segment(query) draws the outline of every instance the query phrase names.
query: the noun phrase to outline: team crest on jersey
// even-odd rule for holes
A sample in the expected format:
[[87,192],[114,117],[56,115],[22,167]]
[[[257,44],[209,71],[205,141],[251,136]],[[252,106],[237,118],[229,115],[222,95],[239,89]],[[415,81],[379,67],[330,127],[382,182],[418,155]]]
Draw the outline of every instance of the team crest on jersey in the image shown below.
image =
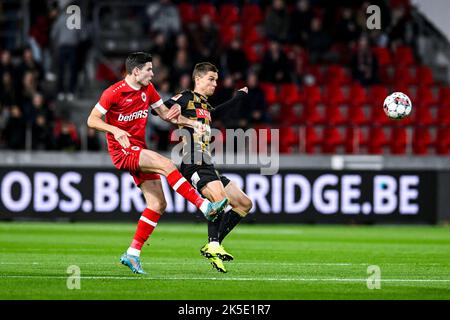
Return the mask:
[[145,93],[143,92],[142,91],[141,97],[144,102],[145,102],[147,98]]

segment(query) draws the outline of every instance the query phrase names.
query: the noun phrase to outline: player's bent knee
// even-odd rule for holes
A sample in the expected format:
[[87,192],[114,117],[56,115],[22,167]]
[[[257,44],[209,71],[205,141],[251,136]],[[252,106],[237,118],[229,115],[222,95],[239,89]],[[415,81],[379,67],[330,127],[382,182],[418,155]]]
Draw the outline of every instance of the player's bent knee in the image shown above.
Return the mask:
[[239,206],[241,209],[243,211],[247,213],[252,209],[253,205],[251,199],[245,196],[246,197],[242,197],[239,201]]
[[162,215],[165,211],[167,204],[165,201],[155,201],[148,205],[148,208],[152,210],[153,211],[160,213]]

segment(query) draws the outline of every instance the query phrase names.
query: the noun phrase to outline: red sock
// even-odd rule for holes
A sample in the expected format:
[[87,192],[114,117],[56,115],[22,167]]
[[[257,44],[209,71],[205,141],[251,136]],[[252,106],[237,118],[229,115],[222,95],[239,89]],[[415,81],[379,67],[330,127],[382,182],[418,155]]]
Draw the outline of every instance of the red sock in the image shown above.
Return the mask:
[[205,199],[201,197],[188,181],[183,177],[179,171],[175,169],[167,176],[167,180],[169,184],[173,189],[187,200],[193,204],[194,204],[199,210]]
[[133,240],[130,247],[135,249],[140,250],[145,242],[153,231],[156,226],[158,221],[161,216],[160,214],[148,208],[146,208],[143,212],[138,223],[136,232]]

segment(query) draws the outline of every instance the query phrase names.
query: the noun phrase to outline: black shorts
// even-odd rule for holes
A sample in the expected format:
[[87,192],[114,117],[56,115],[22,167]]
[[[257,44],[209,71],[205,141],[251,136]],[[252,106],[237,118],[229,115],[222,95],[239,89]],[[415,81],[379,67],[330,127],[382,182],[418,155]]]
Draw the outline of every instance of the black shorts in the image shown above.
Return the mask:
[[192,185],[195,188],[200,192],[209,182],[214,181],[220,180],[225,188],[229,184],[230,180],[226,177],[220,174],[214,167],[214,165],[207,165],[205,164],[201,165],[191,164],[187,164],[181,163],[180,171],[182,174]]

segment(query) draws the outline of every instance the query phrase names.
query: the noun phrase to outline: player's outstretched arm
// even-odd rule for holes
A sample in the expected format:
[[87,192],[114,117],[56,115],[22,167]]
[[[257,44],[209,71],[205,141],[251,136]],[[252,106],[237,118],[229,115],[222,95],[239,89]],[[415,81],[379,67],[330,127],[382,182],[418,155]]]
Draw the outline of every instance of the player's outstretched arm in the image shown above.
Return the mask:
[[229,108],[240,107],[242,103],[243,99],[248,93],[248,89],[247,87],[243,87],[237,91],[237,94],[231,99],[217,106],[212,110],[215,111],[225,108]]
[[198,122],[187,118],[181,115],[181,108],[179,104],[175,104],[169,109],[164,104],[157,108],[153,110],[164,120],[171,123],[192,128],[194,128],[198,133],[203,134],[207,128],[205,126]]
[[122,147],[127,148],[131,145],[130,144],[128,137],[132,136],[127,132],[121,129],[111,125],[107,124],[103,119],[103,115],[98,109],[94,107],[91,112],[88,118],[87,123],[88,127],[90,127],[100,131],[111,133],[114,137],[119,143]]

